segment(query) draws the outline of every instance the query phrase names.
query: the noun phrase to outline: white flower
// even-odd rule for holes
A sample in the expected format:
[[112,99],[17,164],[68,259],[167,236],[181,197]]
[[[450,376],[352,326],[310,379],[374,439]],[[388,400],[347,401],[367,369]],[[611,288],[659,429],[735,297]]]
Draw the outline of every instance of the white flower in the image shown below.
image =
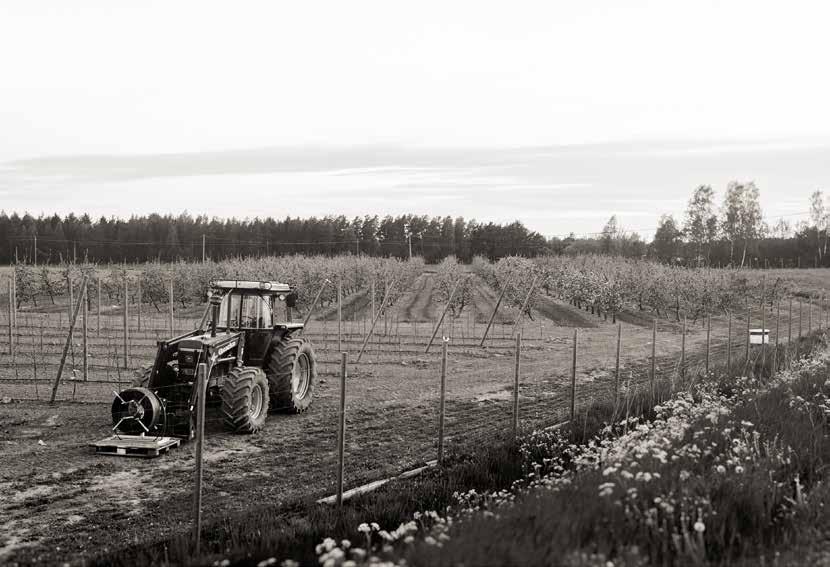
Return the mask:
[[369,533],[372,531],[368,524],[366,523],[361,523],[358,528],[358,531],[362,533]]
[[703,522],[699,520],[694,524],[694,530],[699,533],[703,533],[705,530],[705,526]]
[[725,467],[723,465],[719,465],[716,467],[716,471],[721,474],[724,474],[726,471]]
[[741,474],[744,472],[744,468],[740,465],[739,465],[735,467],[735,473],[740,474]]

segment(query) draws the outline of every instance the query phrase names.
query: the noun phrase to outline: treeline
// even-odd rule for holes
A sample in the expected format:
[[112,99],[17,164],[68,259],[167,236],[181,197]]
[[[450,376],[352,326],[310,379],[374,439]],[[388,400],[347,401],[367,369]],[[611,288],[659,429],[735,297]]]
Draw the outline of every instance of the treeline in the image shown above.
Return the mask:
[[53,264],[67,262],[128,262],[202,260],[203,250],[207,259],[220,260],[230,258],[298,254],[330,256],[348,254],[403,258],[420,255],[426,262],[437,262],[451,254],[468,263],[475,255],[495,259],[510,255],[535,256],[547,252],[547,242],[543,236],[528,229],[519,221],[509,224],[483,223],[462,218],[403,215],[395,217],[364,216],[350,219],[344,216],[247,220],[211,218],[186,214],[134,216],[129,219],[107,218],[92,219],[89,215],[37,216],[0,213],[0,263]]
[[555,255],[602,254],[635,258],[648,257],[666,263],[692,266],[787,267],[830,267],[830,206],[821,190],[814,191],[805,205],[805,213],[796,213],[809,219],[793,223],[783,216],[772,222],[765,220],[760,203],[760,191],[754,183],[733,181],[727,185],[722,201],[718,204],[716,191],[709,185],[698,186],[692,193],[682,219],[678,220],[672,215],[664,215],[660,218],[653,240],[647,244],[638,234],[628,232],[618,227],[616,215],[611,217],[601,232],[591,238],[555,238],[549,241],[549,248]]

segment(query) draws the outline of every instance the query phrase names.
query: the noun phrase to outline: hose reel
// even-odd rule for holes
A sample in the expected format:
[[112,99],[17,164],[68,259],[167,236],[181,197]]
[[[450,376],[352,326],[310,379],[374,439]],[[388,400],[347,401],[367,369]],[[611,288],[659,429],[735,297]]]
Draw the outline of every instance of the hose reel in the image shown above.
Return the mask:
[[126,389],[119,393],[115,393],[115,398],[112,405],[113,431],[128,435],[162,435],[166,424],[165,408],[163,403],[156,394],[146,388],[136,387]]

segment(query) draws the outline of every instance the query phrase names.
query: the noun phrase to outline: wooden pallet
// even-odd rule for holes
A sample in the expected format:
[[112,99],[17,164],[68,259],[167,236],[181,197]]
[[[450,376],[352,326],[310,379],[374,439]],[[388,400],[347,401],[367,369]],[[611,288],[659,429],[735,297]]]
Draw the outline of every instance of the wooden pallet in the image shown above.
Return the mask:
[[126,435],[121,435],[108,437],[108,438],[89,444],[96,449],[96,454],[146,458],[157,457],[180,445],[181,439],[166,437],[149,437]]

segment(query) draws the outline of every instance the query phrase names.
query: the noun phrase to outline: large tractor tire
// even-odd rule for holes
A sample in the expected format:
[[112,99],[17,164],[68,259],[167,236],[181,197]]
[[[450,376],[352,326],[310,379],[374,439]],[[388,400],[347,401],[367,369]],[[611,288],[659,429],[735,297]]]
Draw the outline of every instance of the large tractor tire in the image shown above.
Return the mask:
[[252,367],[239,367],[232,370],[224,379],[221,392],[223,422],[226,429],[236,433],[253,433],[262,428],[266,420],[269,407],[269,386],[265,374],[261,369]]
[[273,343],[270,354],[267,360],[266,371],[270,388],[272,409],[297,413],[305,411],[310,405],[312,401],[314,384],[317,378],[316,359],[311,343],[307,339],[288,336]]

